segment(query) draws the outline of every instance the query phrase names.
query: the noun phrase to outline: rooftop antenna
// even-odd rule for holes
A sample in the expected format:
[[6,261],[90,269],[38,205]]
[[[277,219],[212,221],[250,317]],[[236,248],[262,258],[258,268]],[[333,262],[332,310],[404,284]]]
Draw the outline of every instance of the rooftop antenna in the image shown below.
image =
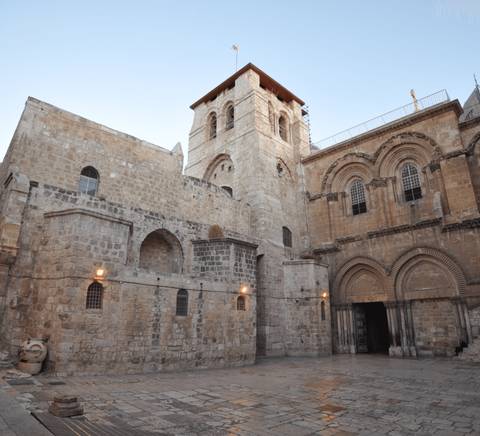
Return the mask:
[[238,59],[239,45],[237,44],[233,44],[231,48],[235,51],[235,71],[238,71]]
[[412,89],[410,91],[411,98],[412,97],[415,111],[416,113],[419,109],[418,102],[415,91],[416,90]]

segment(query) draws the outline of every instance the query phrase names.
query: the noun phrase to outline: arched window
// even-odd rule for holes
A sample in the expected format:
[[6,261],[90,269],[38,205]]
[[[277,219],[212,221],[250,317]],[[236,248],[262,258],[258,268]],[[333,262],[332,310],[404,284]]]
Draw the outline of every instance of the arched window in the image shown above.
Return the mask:
[[103,285],[98,282],[94,282],[89,285],[87,290],[86,305],[86,309],[102,309],[103,291]]
[[237,310],[240,311],[244,311],[246,310],[245,297],[243,296],[238,296],[237,299]]
[[325,303],[323,300],[321,303],[321,319],[323,322],[326,318],[325,311]]
[[233,189],[231,187],[227,186],[222,186],[222,189],[228,193],[232,198],[233,195]]
[[180,289],[177,294],[176,305],[176,316],[187,316],[188,312],[188,292],[184,289]]
[[292,247],[292,233],[289,228],[285,227],[282,227],[283,237],[283,245],[286,247]]
[[83,168],[80,175],[79,184],[79,190],[81,193],[85,193],[92,196],[95,196],[97,192],[99,175],[96,169],[92,166],[88,166]]
[[208,124],[209,139],[211,139],[216,138],[217,134],[217,117],[215,112],[214,112],[210,114]]
[[366,202],[365,195],[365,190],[364,185],[362,181],[357,179],[352,184],[350,188],[351,199],[352,205],[352,211],[353,215],[356,215],[367,212]]
[[282,114],[279,118],[278,125],[279,123],[279,134],[282,139],[287,142],[288,140],[288,133],[287,120],[285,116],[283,115]]
[[420,180],[417,167],[410,163],[406,163],[402,169],[401,174],[403,186],[405,201],[413,201],[422,198],[422,194]]
[[229,130],[233,128],[234,126],[234,108],[233,104],[231,104],[227,106],[226,113],[226,130]]
[[271,102],[268,102],[268,114],[269,122],[272,133],[275,133],[275,116],[273,106]]

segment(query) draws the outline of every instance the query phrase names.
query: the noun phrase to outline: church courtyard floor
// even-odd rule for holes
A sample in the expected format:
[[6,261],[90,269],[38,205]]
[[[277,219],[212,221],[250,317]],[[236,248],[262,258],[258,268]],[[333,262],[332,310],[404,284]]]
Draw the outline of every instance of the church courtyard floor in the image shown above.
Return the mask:
[[[4,379],[0,381],[0,391],[14,402],[41,416],[48,409],[48,402],[57,394],[77,395],[84,408],[87,421],[111,430],[111,434],[151,435],[292,435],[397,435],[420,434],[441,436],[446,435],[480,434],[480,366],[452,359],[431,359],[411,360],[391,359],[385,356],[365,355],[353,356],[337,355],[323,358],[286,358],[264,359],[254,366],[225,369],[139,375],[74,377],[58,378],[40,375],[35,377],[30,384],[8,384]],[[0,427],[0,434],[8,434],[8,426]],[[75,422],[75,418],[68,418],[66,422]]]

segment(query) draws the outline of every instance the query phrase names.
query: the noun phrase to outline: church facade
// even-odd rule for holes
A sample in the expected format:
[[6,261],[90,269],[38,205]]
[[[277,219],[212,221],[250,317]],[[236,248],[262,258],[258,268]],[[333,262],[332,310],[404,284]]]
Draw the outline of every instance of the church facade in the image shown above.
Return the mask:
[[193,104],[194,118],[190,135],[186,168],[180,145],[170,151],[93,122],[30,97],[0,169],[1,184],[0,259],[0,347],[15,357],[22,340],[39,337],[47,342],[48,354],[44,369],[61,374],[146,372],[172,369],[218,367],[253,363],[258,356],[325,355],[336,353],[384,352],[393,356],[450,356],[473,343],[480,334],[480,133],[480,94],[477,88],[464,107],[448,98],[322,150],[311,148],[304,102],[254,65],[248,64]]

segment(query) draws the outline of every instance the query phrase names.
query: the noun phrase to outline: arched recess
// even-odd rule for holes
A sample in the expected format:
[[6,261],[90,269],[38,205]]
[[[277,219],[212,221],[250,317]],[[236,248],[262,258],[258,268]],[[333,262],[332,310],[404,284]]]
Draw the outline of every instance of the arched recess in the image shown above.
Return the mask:
[[208,238],[211,239],[217,239],[224,238],[224,234],[222,228],[217,224],[213,224],[209,229],[208,234]]
[[417,132],[405,132],[392,137],[378,148],[373,157],[375,162],[375,175],[378,177],[390,177],[394,175],[396,170],[404,160],[408,159],[416,161],[420,167],[424,167],[434,159],[440,157],[441,153],[440,149],[432,139],[425,135]]
[[385,267],[378,262],[368,257],[356,257],[344,263],[337,273],[334,282],[334,298],[335,304],[358,303],[366,302],[387,301],[391,299],[391,284],[388,276]]
[[[373,160],[368,154],[356,152],[353,153],[349,153],[337,159],[328,167],[322,180],[321,191],[323,193],[338,192],[333,189],[342,184],[342,179],[345,179],[346,174],[348,178],[348,167],[354,172],[362,173],[367,178],[366,183],[373,177]],[[335,181],[335,186],[333,186],[335,178],[339,182]]]
[[288,166],[282,158],[278,157],[277,156],[276,163],[276,167],[277,175],[290,181],[292,180],[292,174]]
[[475,149],[478,144],[480,144],[480,132],[479,132],[473,137],[466,149],[467,155],[471,155],[475,153]]
[[140,268],[153,272],[160,273],[181,273],[183,268],[183,252],[181,244],[177,238],[171,233],[164,229],[158,229],[148,234],[140,246],[140,253],[139,264]]
[[227,154],[220,154],[216,156],[208,166],[203,179],[218,186],[231,188],[233,192],[234,175],[235,169],[230,156]]
[[419,247],[410,250],[403,254],[394,262],[391,272],[394,282],[394,287],[396,298],[400,300],[422,299],[429,298],[440,298],[461,296],[465,294],[466,281],[463,272],[458,264],[447,255],[441,251],[433,248],[425,247]]
[[477,133],[472,139],[467,148],[466,153],[467,161],[470,172],[471,179],[477,202],[477,206],[480,210],[480,144],[480,133]]

